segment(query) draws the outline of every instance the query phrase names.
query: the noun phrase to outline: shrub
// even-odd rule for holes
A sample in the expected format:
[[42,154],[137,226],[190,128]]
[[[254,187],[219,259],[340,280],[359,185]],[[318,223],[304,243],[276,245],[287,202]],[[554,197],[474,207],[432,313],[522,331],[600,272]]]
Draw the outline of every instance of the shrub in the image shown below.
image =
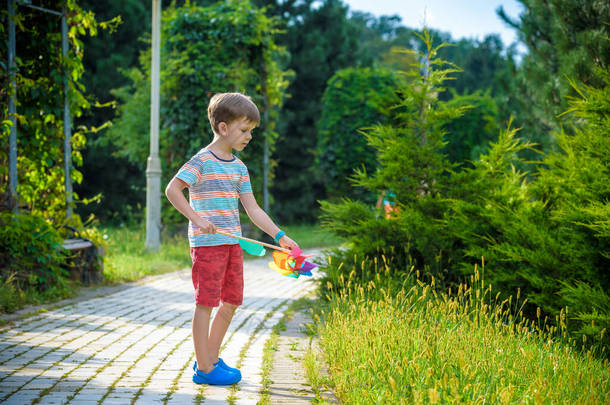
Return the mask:
[[[67,273],[61,266],[65,263],[66,257],[61,246],[63,240],[53,226],[41,217],[34,215],[14,214],[5,212],[0,214],[0,282],[2,283],[0,295],[2,299],[0,305],[4,311],[13,310],[20,306],[13,300],[32,302],[41,297],[62,296],[67,296],[69,292],[66,277]],[[30,298],[27,294],[37,295]]]
[[[605,346],[610,345],[607,331],[610,326],[610,298],[606,293],[610,288],[610,255],[610,211],[608,207],[610,190],[610,86],[600,89],[585,86],[577,89],[582,98],[570,100],[572,120],[566,123],[573,127],[573,135],[557,134],[559,150],[544,157],[539,169],[529,181],[513,167],[520,162],[515,155],[529,145],[518,145],[518,140],[504,135],[481,160],[475,164],[475,168],[455,177],[462,180],[454,193],[456,197],[447,216],[446,226],[459,239],[464,256],[462,270],[466,269],[483,255],[490,263],[492,269],[485,278],[497,288],[509,294],[520,288],[529,301],[555,317],[565,307],[569,308],[573,334],[582,335],[584,340]],[[610,72],[600,72],[606,83],[610,85]],[[459,188],[470,191],[458,195]]]
[[472,94],[459,95],[453,90],[449,105],[468,108],[463,115],[448,122],[444,127],[447,132],[447,144],[444,151],[451,162],[462,164],[477,160],[481,154],[485,152],[489,143],[496,138],[500,129],[499,125],[500,115],[495,99],[491,96],[489,91],[484,92],[478,91]]
[[[65,211],[65,195],[64,176],[66,163],[64,159],[64,115],[61,108],[65,84],[68,88],[71,117],[75,118],[90,110],[91,104],[85,94],[82,78],[84,72],[82,39],[87,35],[96,36],[99,28],[112,30],[120,20],[116,18],[105,22],[97,22],[93,13],[82,9],[78,1],[65,1],[60,4],[65,8],[66,22],[69,28],[67,37],[68,45],[65,57],[58,50],[61,46],[57,16],[26,7],[15,7],[17,28],[18,54],[14,70],[16,83],[15,96],[18,101],[18,112],[16,116],[18,135],[17,167],[19,167],[17,193],[19,197],[17,204],[26,206],[35,213],[51,218]],[[9,192],[8,172],[9,164],[9,142],[10,124],[8,110],[9,88],[4,83],[0,105],[2,113],[2,128],[0,134],[0,174],[3,180],[0,184],[0,194]],[[82,163],[82,151],[85,147],[87,130],[79,125],[73,125],[71,137],[71,166],[70,175],[72,183],[81,183],[82,175],[78,168]],[[6,56],[7,32],[4,27],[0,30],[2,54]],[[4,79],[9,75],[7,67],[3,62],[0,67]],[[39,2],[35,4],[53,8],[57,2]],[[3,12],[2,19],[6,22],[7,14]]]

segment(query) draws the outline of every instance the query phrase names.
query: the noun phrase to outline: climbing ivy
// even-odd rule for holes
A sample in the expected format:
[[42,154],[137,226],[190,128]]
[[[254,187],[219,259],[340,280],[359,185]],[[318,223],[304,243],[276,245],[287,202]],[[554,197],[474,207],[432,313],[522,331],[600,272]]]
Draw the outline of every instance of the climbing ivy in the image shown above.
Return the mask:
[[[80,81],[83,74],[83,45],[81,38],[86,35],[96,35],[99,28],[113,30],[119,19],[98,23],[93,14],[80,8],[75,0],[60,2],[48,0],[36,3],[41,7],[58,11],[65,5],[67,12],[69,50],[64,62],[62,57],[61,36],[61,17],[19,5],[15,7],[16,42],[17,124],[17,155],[19,204],[36,213],[60,223],[65,214],[65,206],[63,108],[64,104],[64,70],[67,68],[71,117],[75,118],[91,107],[84,94],[85,90]],[[0,131],[0,193],[8,193],[9,150],[9,136],[11,124],[8,114],[9,89],[5,87],[0,93],[0,103],[2,110],[2,127]],[[81,151],[86,143],[86,130],[82,128],[72,128],[72,162],[71,179],[73,183],[82,181],[82,175],[76,168],[82,164]],[[3,7],[0,47],[2,55],[8,55],[8,12]],[[8,83],[8,68],[3,62],[0,66],[3,83]]]

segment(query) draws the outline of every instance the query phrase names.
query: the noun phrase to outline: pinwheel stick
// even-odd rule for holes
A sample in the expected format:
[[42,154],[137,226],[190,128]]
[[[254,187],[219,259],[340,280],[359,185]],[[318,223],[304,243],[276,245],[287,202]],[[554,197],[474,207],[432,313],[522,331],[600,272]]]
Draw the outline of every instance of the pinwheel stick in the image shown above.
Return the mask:
[[217,230],[216,233],[222,235],[242,240],[260,245],[276,250],[282,251],[286,253],[290,253],[291,251],[289,249],[283,248],[279,246],[274,245],[263,242],[248,238],[220,231]]

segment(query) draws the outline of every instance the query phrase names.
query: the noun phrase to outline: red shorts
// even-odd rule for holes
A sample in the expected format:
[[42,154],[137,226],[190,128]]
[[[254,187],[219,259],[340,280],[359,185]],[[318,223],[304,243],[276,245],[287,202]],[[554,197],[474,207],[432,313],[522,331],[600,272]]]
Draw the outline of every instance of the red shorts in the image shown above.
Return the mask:
[[190,250],[193,263],[192,270],[192,279],[195,290],[195,301],[197,305],[213,307],[218,306],[221,300],[230,304],[238,306],[242,304],[243,296],[243,252],[239,244],[227,245],[207,246],[191,248]]

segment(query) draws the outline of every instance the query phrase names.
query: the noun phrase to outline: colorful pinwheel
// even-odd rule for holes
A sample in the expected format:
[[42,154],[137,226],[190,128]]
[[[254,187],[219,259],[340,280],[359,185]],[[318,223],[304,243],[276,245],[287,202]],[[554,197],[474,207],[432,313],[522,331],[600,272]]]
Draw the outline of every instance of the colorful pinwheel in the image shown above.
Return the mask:
[[307,276],[312,276],[311,270],[317,267],[317,264],[304,260],[315,255],[302,255],[302,250],[298,248],[290,250],[278,246],[255,240],[219,231],[216,232],[219,234],[238,239],[240,246],[248,253],[257,256],[264,256],[266,252],[265,247],[274,249],[273,255],[273,262],[269,262],[269,267],[281,274],[288,277],[297,278],[302,275]]

